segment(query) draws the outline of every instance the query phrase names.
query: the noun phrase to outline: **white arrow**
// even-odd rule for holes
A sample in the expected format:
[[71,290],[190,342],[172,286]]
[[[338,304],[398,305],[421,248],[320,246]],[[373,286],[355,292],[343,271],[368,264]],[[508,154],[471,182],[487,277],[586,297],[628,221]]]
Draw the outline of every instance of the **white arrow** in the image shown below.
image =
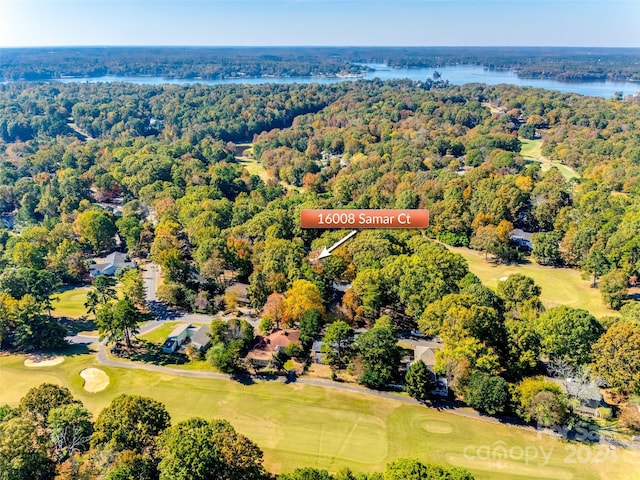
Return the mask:
[[358,233],[358,231],[357,230],[353,230],[343,238],[330,247],[328,248],[324,247],[322,251],[318,257],[318,259],[321,259],[330,256],[332,251],[337,248],[348,240],[352,237]]

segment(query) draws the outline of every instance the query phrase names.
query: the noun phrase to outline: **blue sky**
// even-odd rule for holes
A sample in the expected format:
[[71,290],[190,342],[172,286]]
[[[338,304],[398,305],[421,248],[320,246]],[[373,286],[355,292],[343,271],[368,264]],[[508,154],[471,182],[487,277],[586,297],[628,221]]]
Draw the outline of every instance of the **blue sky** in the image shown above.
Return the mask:
[[423,46],[494,45],[640,47],[640,0],[466,0],[45,0],[0,0],[0,47],[25,46],[110,45],[411,45]]

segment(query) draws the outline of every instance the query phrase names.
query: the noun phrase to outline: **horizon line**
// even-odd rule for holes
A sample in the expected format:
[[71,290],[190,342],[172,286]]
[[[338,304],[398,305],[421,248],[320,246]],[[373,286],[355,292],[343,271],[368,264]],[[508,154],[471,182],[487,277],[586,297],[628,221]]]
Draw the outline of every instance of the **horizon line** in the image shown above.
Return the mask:
[[206,45],[186,44],[182,45],[144,44],[102,44],[70,45],[40,45],[4,46],[0,45],[0,49],[24,49],[65,48],[248,48],[326,48],[409,48],[413,49],[428,48],[448,48],[452,49],[467,48],[489,49],[490,48],[520,48],[524,49],[537,48],[562,49],[609,49],[640,50],[640,45],[636,46],[567,45],[329,45],[311,44],[289,45],[213,45]]

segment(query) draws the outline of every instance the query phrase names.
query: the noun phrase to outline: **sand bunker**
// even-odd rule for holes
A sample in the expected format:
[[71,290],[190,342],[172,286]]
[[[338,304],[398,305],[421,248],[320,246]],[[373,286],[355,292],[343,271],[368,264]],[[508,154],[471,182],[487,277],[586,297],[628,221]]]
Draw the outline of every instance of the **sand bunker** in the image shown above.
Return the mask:
[[104,371],[97,368],[90,367],[85,369],[80,372],[80,376],[84,379],[84,384],[83,386],[86,391],[93,393],[99,392],[105,389],[109,385],[110,381],[109,377]]
[[24,364],[27,367],[45,367],[58,365],[64,362],[65,357],[59,356],[30,355],[25,359]]

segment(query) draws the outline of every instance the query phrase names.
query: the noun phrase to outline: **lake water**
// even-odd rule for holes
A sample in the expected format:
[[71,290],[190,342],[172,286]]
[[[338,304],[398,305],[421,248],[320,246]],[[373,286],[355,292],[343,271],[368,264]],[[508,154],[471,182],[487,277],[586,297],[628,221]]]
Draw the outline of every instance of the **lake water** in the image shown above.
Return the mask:
[[[435,69],[441,74],[440,80],[448,80],[451,84],[460,85],[468,83],[483,83],[488,85],[507,84],[536,87],[570,93],[610,98],[617,92],[621,92],[626,96],[640,93],[640,83],[628,82],[596,81],[566,82],[544,79],[520,79],[514,72],[496,71],[491,71],[479,66],[467,65],[432,68],[404,69],[396,69],[380,64],[367,64],[375,70],[360,78],[368,80],[378,78],[382,80],[401,79],[407,79],[421,81],[432,78]],[[211,85],[234,84],[248,84],[252,85],[270,83],[314,83],[329,84],[344,81],[355,81],[357,78],[287,77],[240,78],[239,79],[205,80],[167,79],[159,77],[131,77],[105,76],[93,78],[71,78],[58,80],[63,83],[76,82],[128,82],[138,84],[202,84]]]

